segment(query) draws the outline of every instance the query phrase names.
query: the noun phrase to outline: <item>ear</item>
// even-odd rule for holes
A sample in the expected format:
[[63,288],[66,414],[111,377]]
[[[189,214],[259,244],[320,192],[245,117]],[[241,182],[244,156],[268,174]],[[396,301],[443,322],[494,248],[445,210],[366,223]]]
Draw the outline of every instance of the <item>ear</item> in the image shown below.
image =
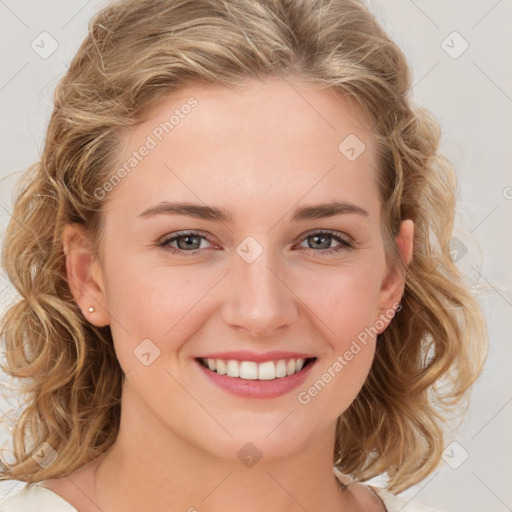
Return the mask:
[[[101,268],[94,252],[92,244],[86,235],[82,225],[74,223],[65,226],[62,232],[63,249],[66,256],[66,268],[68,283],[72,294],[83,315],[94,325],[100,327],[110,324],[110,318],[107,307],[107,300]],[[91,306],[95,308],[93,312],[88,311]]]
[[[400,303],[405,287],[405,283],[397,270],[391,269],[385,277],[380,287],[378,306],[381,322],[384,321],[385,324],[383,328],[378,330],[379,334],[384,331],[389,324],[394,315],[393,311],[397,309],[394,304]],[[403,262],[407,265],[411,262],[413,253],[414,222],[409,218],[401,223],[400,232],[394,240],[397,246]]]

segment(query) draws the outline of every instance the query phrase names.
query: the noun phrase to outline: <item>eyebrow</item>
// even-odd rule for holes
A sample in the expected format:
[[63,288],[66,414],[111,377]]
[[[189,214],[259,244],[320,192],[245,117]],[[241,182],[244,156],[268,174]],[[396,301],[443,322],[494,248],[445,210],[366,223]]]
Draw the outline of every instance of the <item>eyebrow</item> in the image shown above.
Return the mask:
[[[169,215],[178,215],[219,222],[228,223],[233,223],[233,218],[232,213],[223,208],[189,203],[162,202],[146,209],[137,216],[141,218],[150,218],[155,216],[164,214]],[[291,220],[296,222],[300,221],[331,217],[336,215],[345,214],[355,214],[369,218],[369,213],[364,209],[356,205],[343,201],[334,201],[332,202],[296,208],[293,212]]]

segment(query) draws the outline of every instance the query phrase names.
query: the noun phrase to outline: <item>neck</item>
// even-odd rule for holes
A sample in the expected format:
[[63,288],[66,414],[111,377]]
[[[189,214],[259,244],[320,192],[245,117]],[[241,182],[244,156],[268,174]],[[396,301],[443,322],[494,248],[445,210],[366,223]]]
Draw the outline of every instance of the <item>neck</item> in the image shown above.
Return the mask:
[[[135,402],[131,396],[129,401],[123,404],[120,431],[112,448],[97,465],[95,477],[95,503],[102,511],[121,510],[127,512],[149,510],[155,512],[172,510],[217,512],[228,510],[288,512],[310,510],[343,511],[350,501],[350,494],[342,490],[333,470],[332,453],[334,443],[335,425],[307,445],[288,456],[275,459],[264,452],[258,461],[257,449],[241,441],[237,444],[245,449],[221,458],[191,444],[167,428],[152,415],[136,415],[129,405]],[[208,447],[208,439],[203,441]]]

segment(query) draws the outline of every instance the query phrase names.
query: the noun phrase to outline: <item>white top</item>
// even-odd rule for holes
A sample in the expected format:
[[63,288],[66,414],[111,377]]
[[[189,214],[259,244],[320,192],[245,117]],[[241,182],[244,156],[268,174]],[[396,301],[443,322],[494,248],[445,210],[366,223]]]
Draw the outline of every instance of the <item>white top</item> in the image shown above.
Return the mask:
[[[54,492],[35,483],[31,488],[24,488],[13,493],[0,500],[0,512],[79,512],[64,499]],[[434,510],[412,502],[394,495],[384,489],[376,487],[370,487],[376,492],[383,502],[386,508],[387,512],[436,512]],[[339,477],[340,474],[335,470],[335,474]]]
[[61,497],[52,491],[35,483],[33,487],[21,489],[5,497],[0,503],[0,512],[79,512]]

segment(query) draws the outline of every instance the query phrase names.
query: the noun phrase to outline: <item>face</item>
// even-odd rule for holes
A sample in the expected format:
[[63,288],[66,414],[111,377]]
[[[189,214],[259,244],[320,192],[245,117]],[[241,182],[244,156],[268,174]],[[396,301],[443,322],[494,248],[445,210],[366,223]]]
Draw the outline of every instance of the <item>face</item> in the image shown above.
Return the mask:
[[[96,325],[110,324],[117,356],[126,376],[124,391],[134,416],[211,454],[232,459],[243,444],[250,441],[268,458],[290,455],[318,438],[333,438],[336,418],[350,405],[362,387],[373,360],[377,334],[387,327],[404,287],[395,274],[386,272],[377,183],[378,160],[374,142],[360,113],[331,90],[318,90],[303,83],[269,79],[262,82],[246,82],[237,92],[217,86],[184,88],[163,102],[126,139],[119,159],[126,167],[119,185],[106,184],[98,194],[115,187],[107,200],[102,244],[102,264],[76,259],[76,268],[82,267],[83,284],[73,292],[88,319]],[[68,256],[68,274],[75,272],[73,258]],[[97,312],[86,312],[92,302]]]

